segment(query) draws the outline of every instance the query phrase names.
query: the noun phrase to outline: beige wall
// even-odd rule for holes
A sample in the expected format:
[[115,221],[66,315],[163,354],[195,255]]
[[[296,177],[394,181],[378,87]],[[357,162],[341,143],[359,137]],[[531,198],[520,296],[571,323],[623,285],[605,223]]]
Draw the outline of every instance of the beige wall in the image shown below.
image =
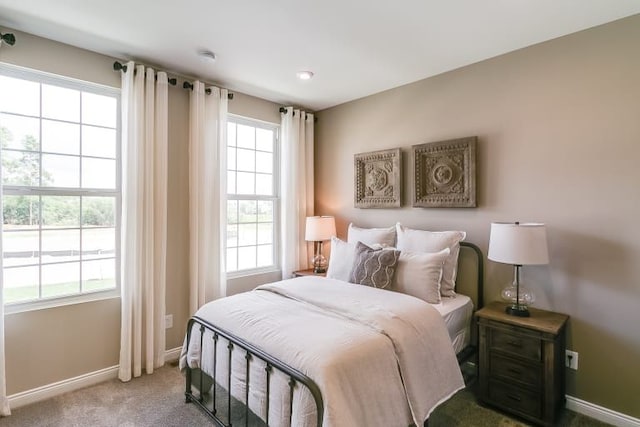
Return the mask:
[[[120,336],[120,298],[5,315],[7,386],[9,395],[113,366],[118,364]],[[188,316],[188,278],[188,124],[189,93],[179,86],[169,88],[169,133],[168,242],[166,312],[174,315],[174,326],[166,331],[167,350],[182,345]],[[18,40],[14,47],[3,46],[0,50],[0,61],[115,87],[120,87],[120,74],[112,70],[113,58],[12,30]],[[280,120],[277,104],[236,92],[228,107],[231,113],[274,123]],[[230,282],[230,292],[253,288],[256,284],[268,280],[258,276]]]
[[[461,229],[468,231],[468,240],[479,244],[486,254],[491,221],[541,221],[547,223],[551,265],[524,267],[524,279],[534,285],[538,301],[535,305],[569,314],[568,347],[579,352],[579,371],[568,371],[568,394],[635,417],[640,417],[640,335],[637,328],[640,322],[640,166],[640,14],[621,21],[551,41],[320,112],[316,131],[316,207],[319,213],[337,215],[338,233],[344,236],[350,220],[362,226],[389,226],[398,221],[410,227],[438,230]],[[411,145],[473,135],[478,135],[478,207],[470,209],[411,209]],[[403,147],[405,173],[404,208],[393,210],[357,209],[353,207],[353,154],[397,147]],[[511,267],[488,261],[486,299],[498,299],[501,288],[510,279]]]

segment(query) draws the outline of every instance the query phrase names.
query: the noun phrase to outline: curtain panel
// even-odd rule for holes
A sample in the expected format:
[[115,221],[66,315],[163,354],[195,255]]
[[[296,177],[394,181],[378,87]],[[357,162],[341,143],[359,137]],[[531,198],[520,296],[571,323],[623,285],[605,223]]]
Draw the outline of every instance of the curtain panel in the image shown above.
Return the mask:
[[189,155],[189,219],[190,241],[190,313],[194,314],[197,309],[207,302],[226,295],[226,275],[224,245],[226,222],[226,140],[228,109],[228,90],[214,87],[210,88],[210,94],[206,93],[204,83],[195,80],[190,98]]
[[[7,416],[11,414],[6,388],[6,375],[5,352],[4,324],[3,275],[3,254],[2,233],[0,233],[0,416]],[[1,220],[0,224],[4,224],[3,213],[2,193],[0,190],[0,220]],[[2,175],[2,163],[0,158],[0,178]]]
[[288,106],[285,112],[281,113],[281,218],[282,222],[281,233],[281,265],[283,278],[291,278],[294,271],[308,267],[312,254],[305,239],[305,232],[306,216],[314,216],[314,115]]
[[119,380],[126,381],[141,375],[143,364],[147,375],[164,364],[165,342],[164,318],[165,314],[167,215],[168,83],[167,74],[129,62],[128,71],[122,74],[122,202],[121,249],[121,285],[122,291],[121,342],[119,372]]

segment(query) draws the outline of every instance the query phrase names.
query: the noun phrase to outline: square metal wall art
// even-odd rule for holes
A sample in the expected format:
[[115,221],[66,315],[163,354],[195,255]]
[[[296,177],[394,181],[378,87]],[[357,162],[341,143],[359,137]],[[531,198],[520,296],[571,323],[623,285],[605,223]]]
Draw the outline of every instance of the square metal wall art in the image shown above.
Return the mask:
[[401,149],[394,149],[354,154],[354,207],[359,208],[396,208],[401,206],[401,184],[402,180],[401,167]]
[[476,154],[477,136],[423,144],[413,146],[414,166],[414,186],[413,207],[476,207]]

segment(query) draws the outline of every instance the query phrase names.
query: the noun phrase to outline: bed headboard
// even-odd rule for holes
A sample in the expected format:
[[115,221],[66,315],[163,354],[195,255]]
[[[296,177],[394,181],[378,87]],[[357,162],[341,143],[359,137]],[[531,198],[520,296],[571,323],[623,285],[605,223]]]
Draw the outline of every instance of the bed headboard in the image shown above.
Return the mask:
[[484,299],[484,260],[482,252],[478,246],[472,243],[460,241],[461,248],[459,256],[457,276],[456,279],[456,292],[469,296],[473,300],[474,306],[474,310],[478,310],[483,307]]

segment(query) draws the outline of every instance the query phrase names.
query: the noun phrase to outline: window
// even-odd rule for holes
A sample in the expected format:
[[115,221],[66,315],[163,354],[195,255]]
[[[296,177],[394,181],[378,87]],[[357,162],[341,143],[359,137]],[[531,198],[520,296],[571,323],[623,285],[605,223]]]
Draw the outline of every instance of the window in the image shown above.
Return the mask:
[[274,269],[278,265],[279,183],[278,126],[236,117],[231,117],[228,122],[227,137],[227,220],[226,251],[227,273],[235,273]]
[[2,156],[4,298],[5,304],[21,306],[56,305],[88,295],[97,296],[116,294],[119,288],[119,219],[120,205],[119,90],[19,68],[1,65],[0,70],[0,137]]

